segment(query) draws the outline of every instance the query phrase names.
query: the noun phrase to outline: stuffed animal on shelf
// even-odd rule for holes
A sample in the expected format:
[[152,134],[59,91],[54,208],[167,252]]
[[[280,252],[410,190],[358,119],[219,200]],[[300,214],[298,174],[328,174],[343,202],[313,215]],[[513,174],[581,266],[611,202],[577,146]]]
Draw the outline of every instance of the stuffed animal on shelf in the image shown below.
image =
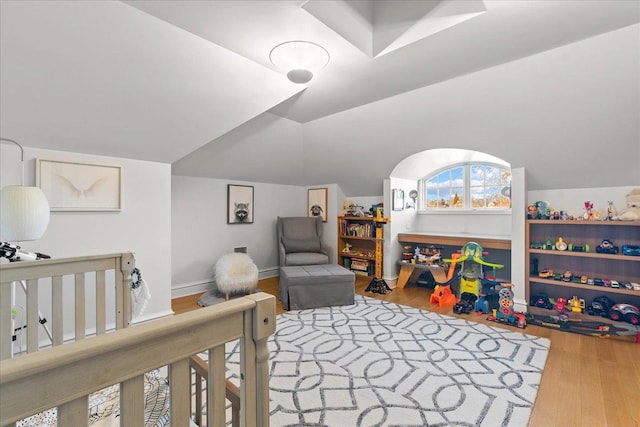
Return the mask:
[[634,188],[630,193],[626,195],[626,200],[627,208],[622,210],[618,215],[613,217],[614,220],[629,221],[636,221],[640,220],[640,188]]

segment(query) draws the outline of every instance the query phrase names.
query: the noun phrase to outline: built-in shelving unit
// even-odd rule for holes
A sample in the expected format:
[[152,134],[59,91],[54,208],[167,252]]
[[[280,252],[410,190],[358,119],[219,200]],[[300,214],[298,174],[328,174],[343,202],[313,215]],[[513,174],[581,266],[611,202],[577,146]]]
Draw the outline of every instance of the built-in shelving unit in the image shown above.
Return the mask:
[[[629,303],[640,307],[640,290],[602,286],[590,284],[578,283],[539,277],[534,270],[536,261],[538,272],[544,269],[551,269],[555,274],[569,272],[574,276],[629,283],[640,283],[640,256],[622,255],[622,245],[640,245],[640,222],[622,221],[576,221],[554,220],[527,220],[525,236],[526,251],[525,268],[525,286],[527,302],[535,295],[543,295],[553,298],[563,297],[568,298],[575,296],[584,300],[588,305],[596,296],[605,295],[617,303]],[[560,237],[570,246],[588,247],[589,251],[576,252],[568,250],[538,249],[540,243],[544,248],[549,241],[553,247]],[[596,248],[605,239],[610,240],[619,249],[617,254],[596,252]],[[531,312],[538,313],[542,311],[535,307],[528,307]],[[590,319],[586,314],[584,319]]]

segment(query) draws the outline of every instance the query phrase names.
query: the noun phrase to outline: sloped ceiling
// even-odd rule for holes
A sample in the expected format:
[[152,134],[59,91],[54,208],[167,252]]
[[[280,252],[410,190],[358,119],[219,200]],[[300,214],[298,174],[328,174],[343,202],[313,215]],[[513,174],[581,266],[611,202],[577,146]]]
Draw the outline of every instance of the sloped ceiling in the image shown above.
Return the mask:
[[[373,188],[358,184],[357,180],[381,182],[398,161],[395,151],[376,160],[376,168],[363,175],[347,169],[325,152],[328,148],[337,156],[340,149],[328,141],[319,141],[319,134],[335,137],[330,130],[316,131],[321,121],[348,127],[349,110],[448,81],[640,22],[640,3],[632,1],[535,1],[481,0],[405,1],[284,0],[226,1],[0,1],[0,124],[2,136],[18,140],[26,146],[173,163],[174,173],[262,182],[305,185],[338,183],[354,195],[372,195]],[[268,61],[269,51],[280,42],[299,39],[312,40],[328,49],[332,61],[306,86],[293,84]],[[372,152],[390,151],[388,142],[367,147]],[[361,143],[367,143],[368,128],[359,127]],[[312,163],[322,157],[323,167]]]

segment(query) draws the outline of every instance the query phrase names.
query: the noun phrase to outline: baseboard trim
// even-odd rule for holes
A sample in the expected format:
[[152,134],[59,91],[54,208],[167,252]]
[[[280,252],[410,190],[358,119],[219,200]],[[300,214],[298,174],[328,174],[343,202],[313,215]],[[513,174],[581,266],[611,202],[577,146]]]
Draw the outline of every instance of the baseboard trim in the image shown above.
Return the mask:
[[[173,285],[171,291],[171,298],[173,299],[205,292],[215,287],[215,280],[208,280],[206,281],[196,281]],[[271,267],[259,271],[259,280],[279,276],[279,267]]]

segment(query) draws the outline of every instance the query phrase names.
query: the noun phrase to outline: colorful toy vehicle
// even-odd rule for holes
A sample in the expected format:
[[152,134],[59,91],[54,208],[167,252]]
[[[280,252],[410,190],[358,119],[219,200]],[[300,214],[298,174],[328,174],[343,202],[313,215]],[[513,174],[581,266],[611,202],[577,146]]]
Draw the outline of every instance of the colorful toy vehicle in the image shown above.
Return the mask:
[[580,245],[569,243],[568,246],[568,251],[577,252],[589,252],[590,248],[588,244]]
[[556,299],[556,307],[555,307],[557,312],[562,313],[566,310],[567,299],[562,297],[560,297]]
[[615,305],[614,301],[609,298],[605,296],[600,296],[595,298],[587,307],[587,313],[590,315],[606,317],[609,317],[610,308]]
[[626,244],[622,246],[622,253],[623,255],[634,256],[640,256],[640,245],[630,245]]
[[623,303],[612,305],[609,314],[609,318],[615,321],[619,321],[623,320],[633,325],[640,325],[640,309],[634,305]]
[[473,311],[475,303],[477,298],[475,294],[466,292],[462,293],[460,301],[456,303],[453,307],[454,313],[461,314],[467,314]]
[[612,241],[607,239],[604,239],[600,245],[596,246],[596,253],[617,254],[618,252],[618,247],[613,245]]
[[573,296],[567,303],[568,310],[572,312],[581,313],[583,313],[586,307],[586,304],[584,299],[580,299],[576,296]]
[[565,271],[565,272],[563,275],[561,280],[567,282],[571,282],[573,275],[571,271]]
[[533,295],[530,299],[530,306],[542,308],[551,309],[553,308],[553,305],[548,296],[541,294],[537,294],[539,295]]
[[583,284],[587,284],[588,280],[587,276],[586,275],[582,275],[580,278],[580,283]]
[[539,250],[543,249],[543,243],[540,241],[533,241],[532,243],[531,241],[530,248],[533,249],[539,249]]
[[554,274],[552,269],[541,269],[538,275],[541,278],[552,278]]

